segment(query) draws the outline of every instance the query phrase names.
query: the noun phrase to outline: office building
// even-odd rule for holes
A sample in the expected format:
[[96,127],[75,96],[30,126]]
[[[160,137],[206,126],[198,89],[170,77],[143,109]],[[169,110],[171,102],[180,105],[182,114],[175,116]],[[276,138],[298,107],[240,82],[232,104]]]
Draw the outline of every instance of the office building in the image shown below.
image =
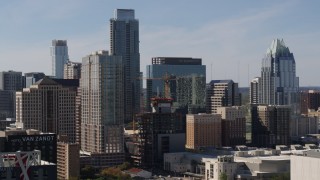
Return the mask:
[[67,41],[65,40],[52,40],[51,52],[52,64],[52,76],[59,79],[63,79],[64,73],[64,64],[66,64],[69,58],[68,54],[68,50]]
[[235,83],[231,80],[213,80],[207,85],[206,92],[206,107],[207,113],[216,113],[217,111],[217,107],[239,106],[241,106],[241,95],[238,88],[238,83]]
[[4,72],[0,72],[0,90],[18,91],[22,90],[22,72],[10,71],[2,71]]
[[[180,57],[152,57],[152,65],[147,65],[147,70],[146,74],[147,78],[147,82],[146,109],[151,112],[150,105],[151,101],[150,99],[154,97],[165,97],[165,81],[168,81],[166,86],[169,86],[169,96],[174,99],[172,100],[182,106],[194,104],[200,106],[205,104],[204,95],[205,90],[205,86],[202,82],[206,82],[206,66],[202,64],[202,59],[198,58]],[[166,76],[170,76],[168,80],[166,80]]]
[[259,79],[261,78],[257,77],[253,79],[250,84],[249,94],[250,96],[250,104],[259,104],[259,92],[260,94],[259,87]]
[[152,98],[152,106],[153,112],[147,113],[138,114],[136,118],[136,122],[138,123],[138,137],[134,143],[137,144],[137,148],[134,154],[131,155],[136,166],[149,168],[154,167],[163,167],[163,157],[164,153],[173,152],[179,152],[184,151],[185,141],[185,131],[183,127],[183,123],[182,119],[181,114],[171,112],[172,99],[162,98]]
[[0,120],[3,120],[7,118],[15,118],[15,92],[18,91],[22,90],[23,83],[22,79],[22,72],[10,71],[2,71],[4,72],[0,72]]
[[217,110],[217,114],[221,115],[222,123],[222,130],[221,134],[222,140],[221,139],[222,145],[223,146],[229,146],[233,147],[237,145],[242,145],[246,144],[246,119],[245,114],[246,116],[246,110],[244,107],[238,106],[234,106],[232,107],[218,107]]
[[0,120],[5,120],[7,118],[14,118],[15,116],[15,91],[5,90],[0,90]]
[[290,176],[291,180],[300,180],[302,179],[315,180],[319,179],[320,175],[319,166],[320,168],[320,150],[318,149],[315,149],[304,152],[303,155],[291,155],[290,170]]
[[76,105],[75,107],[77,91],[79,84],[78,80],[57,79],[53,79],[46,77],[36,83],[29,88],[24,88],[22,92],[17,92],[16,95],[17,102],[16,105],[16,122],[18,126],[27,129],[35,129],[39,130],[43,132],[50,132],[55,133],[59,135],[68,135],[70,142],[75,142],[76,138],[76,132],[75,113]]
[[215,147],[221,147],[222,144],[221,139],[221,115],[215,114],[188,114],[186,119],[186,138],[187,136],[185,148],[191,150],[201,150],[202,148]]
[[67,79],[80,79],[81,77],[81,63],[73,62],[69,61],[65,64],[64,65],[64,77],[62,78]]
[[252,145],[259,147],[273,147],[276,145],[290,145],[290,128],[291,114],[291,110],[290,106],[280,105],[259,105],[257,106],[252,106],[251,110],[252,126]]
[[25,83],[24,88],[30,88],[30,86],[34,84],[38,81],[44,78],[45,76],[45,74],[41,72],[31,72],[29,73],[25,73],[24,75]]
[[123,163],[124,159],[124,145],[123,134],[124,112],[125,110],[123,92],[124,94],[124,81],[123,62],[120,56],[110,56],[107,51],[97,51],[83,58],[82,63],[81,84],[80,82],[81,94],[81,149],[87,152],[90,154],[89,159],[94,156],[99,156],[108,159],[107,161],[103,161],[100,167],[104,167]]
[[57,173],[58,179],[66,179],[79,178],[80,176],[80,148],[79,144],[74,143],[62,142],[58,142],[57,145]]
[[[261,77],[259,81],[259,90],[261,94],[259,98],[259,104],[282,105],[289,105],[293,106],[298,104],[298,100],[299,79],[296,75],[296,66],[295,59],[293,54],[285,44],[283,40],[274,39],[271,44],[267,51],[265,56],[262,60]],[[292,109],[295,111],[297,109]]]
[[180,106],[184,106],[191,105],[203,107],[205,106],[205,101],[206,95],[205,97],[206,77],[204,76],[198,76],[194,74],[189,76],[181,77],[176,78],[175,85],[175,87],[176,91],[171,93],[172,94],[172,98],[176,99],[176,101]]
[[2,131],[6,130],[7,127],[10,127],[10,125],[15,123],[15,121],[16,123],[15,118],[7,118],[3,120],[0,120],[0,131]]
[[309,134],[318,134],[318,128],[319,124],[318,117],[314,116],[300,115],[301,116],[297,116],[290,121],[291,125],[290,123],[291,136],[294,137],[298,137],[305,136]]
[[312,90],[308,90],[310,91],[304,91],[300,92],[300,106],[301,114],[308,114],[309,111],[317,111],[320,106],[320,92],[318,91]]
[[141,84],[140,83],[140,64],[139,41],[139,21],[135,18],[135,14],[134,10],[130,9],[116,9],[114,13],[114,18],[110,19],[110,54],[114,56],[121,56],[123,61],[124,69],[124,86],[123,97],[124,95],[125,122],[131,122],[133,119],[135,113],[140,113]]

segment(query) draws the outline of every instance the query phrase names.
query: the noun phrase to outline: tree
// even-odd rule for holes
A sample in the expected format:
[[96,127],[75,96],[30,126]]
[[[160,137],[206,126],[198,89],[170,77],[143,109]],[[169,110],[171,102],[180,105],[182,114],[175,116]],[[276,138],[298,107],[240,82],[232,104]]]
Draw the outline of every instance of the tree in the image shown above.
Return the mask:
[[223,172],[223,174],[222,172],[219,176],[219,180],[227,180],[228,178],[227,179],[227,174]]
[[85,167],[81,168],[80,172],[81,178],[82,179],[92,179],[96,178],[95,173],[96,173],[96,169],[91,166],[86,165]]
[[290,173],[285,173],[281,174],[275,175],[270,179],[275,180],[290,180]]
[[132,167],[130,163],[128,162],[124,162],[124,163],[118,166],[118,167],[121,171],[129,169]]
[[129,180],[131,179],[130,175],[123,173],[120,168],[114,167],[108,167],[110,168],[106,168],[101,171],[100,176],[105,178],[106,179],[114,179]]

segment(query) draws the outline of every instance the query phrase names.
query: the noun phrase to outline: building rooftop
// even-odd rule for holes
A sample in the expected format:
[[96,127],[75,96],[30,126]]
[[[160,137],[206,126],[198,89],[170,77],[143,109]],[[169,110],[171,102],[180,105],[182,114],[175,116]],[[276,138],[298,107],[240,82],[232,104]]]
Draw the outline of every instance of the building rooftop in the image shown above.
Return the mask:
[[119,20],[134,20],[135,18],[135,13],[133,9],[115,9],[114,14],[114,19]]
[[51,78],[47,76],[44,77],[44,78],[36,82],[34,85],[61,85],[65,87],[78,87],[79,85],[79,80],[77,79],[61,79]]
[[67,40],[52,40],[52,46],[67,46]]
[[232,83],[235,81],[231,80],[214,80],[210,81],[210,83],[211,85],[217,83]]
[[152,60],[152,64],[170,65],[202,65],[202,59],[200,58],[182,57],[153,57]]

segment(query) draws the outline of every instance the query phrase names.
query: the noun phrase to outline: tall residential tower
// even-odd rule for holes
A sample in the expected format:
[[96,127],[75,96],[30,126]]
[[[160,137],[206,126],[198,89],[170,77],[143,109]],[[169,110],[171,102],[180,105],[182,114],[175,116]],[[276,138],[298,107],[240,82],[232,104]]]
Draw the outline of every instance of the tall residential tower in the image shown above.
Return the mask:
[[130,122],[133,118],[135,113],[140,113],[140,99],[141,89],[139,77],[140,77],[140,64],[139,41],[139,20],[135,19],[135,15],[134,10],[130,9],[116,9],[114,18],[110,19],[110,55],[121,56],[123,61],[124,67],[124,96],[125,100],[124,104],[125,114],[125,122]]
[[[102,167],[120,164],[124,161],[123,123],[124,121],[124,105],[123,90],[124,92],[123,66],[121,56],[109,56],[107,51],[97,51],[83,58],[82,62],[81,79],[80,87],[81,89],[81,149],[97,156],[101,159],[101,163],[90,165]],[[94,163],[98,161],[90,161]],[[108,161],[104,160],[106,157]]]

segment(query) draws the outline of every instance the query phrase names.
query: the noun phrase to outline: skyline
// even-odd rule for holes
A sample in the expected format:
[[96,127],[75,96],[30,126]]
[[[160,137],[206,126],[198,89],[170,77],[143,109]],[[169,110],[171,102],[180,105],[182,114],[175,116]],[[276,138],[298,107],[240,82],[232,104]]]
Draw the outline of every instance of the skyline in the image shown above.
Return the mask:
[[[239,83],[239,87],[247,87],[249,81],[260,75],[262,59],[273,39],[282,38],[293,53],[297,64],[297,75],[300,79],[300,86],[320,86],[320,80],[314,78],[313,72],[317,72],[316,66],[320,64],[317,60],[317,48],[320,44],[320,26],[317,20],[320,16],[317,10],[319,2],[311,1],[305,3],[301,0],[288,0],[279,2],[275,0],[264,2],[256,2],[252,0],[243,2],[212,2],[208,0],[201,3],[180,0],[173,2],[168,0],[159,2],[151,2],[144,0],[134,2],[128,1],[104,1],[100,0],[90,1],[45,1],[36,0],[31,2],[27,1],[0,2],[0,22],[4,28],[0,28],[0,36],[3,43],[0,43],[0,71],[6,71],[10,70],[26,72],[36,71],[51,75],[51,65],[50,46],[53,39],[68,40],[69,56],[71,61],[81,62],[83,57],[97,50],[109,50],[109,20],[114,16],[114,9],[134,9],[140,25],[140,41],[141,69],[145,77],[146,65],[151,64],[151,57],[185,57],[202,58],[203,64],[207,66],[207,82],[212,79],[230,79]],[[211,64],[213,70],[211,79]]]

